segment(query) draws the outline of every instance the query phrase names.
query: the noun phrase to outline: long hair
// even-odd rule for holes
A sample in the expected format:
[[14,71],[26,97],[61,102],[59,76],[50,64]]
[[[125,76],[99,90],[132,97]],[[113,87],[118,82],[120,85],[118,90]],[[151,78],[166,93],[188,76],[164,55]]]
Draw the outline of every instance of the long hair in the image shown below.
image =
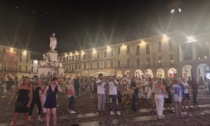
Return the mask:
[[[25,85],[26,78],[27,79],[31,79],[28,77],[24,77],[23,82],[22,84]],[[29,84],[30,86],[30,81]]]

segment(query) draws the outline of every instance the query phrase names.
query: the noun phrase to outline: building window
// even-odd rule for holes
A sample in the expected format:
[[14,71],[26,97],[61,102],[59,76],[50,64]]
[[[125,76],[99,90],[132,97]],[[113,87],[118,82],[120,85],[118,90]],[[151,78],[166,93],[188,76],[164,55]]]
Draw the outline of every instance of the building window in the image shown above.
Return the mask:
[[111,54],[111,57],[113,57],[113,51],[111,49],[111,53],[110,51]]
[[104,58],[108,57],[107,56],[107,51],[104,51]]
[[130,46],[127,46],[127,54],[131,53],[130,52]]
[[160,56],[158,56],[158,63],[162,63],[161,62],[162,57]]
[[140,59],[139,58],[135,61],[137,61],[137,67],[141,66],[140,65]]
[[158,53],[161,53],[162,49],[161,51],[161,42],[158,42]]
[[19,66],[19,71],[21,71],[21,66]]
[[97,59],[99,59],[99,52],[97,55]]
[[170,55],[170,61],[173,62],[174,58],[173,60],[173,55]]
[[92,60],[92,54],[90,54],[89,57],[90,60]]
[[86,69],[86,63],[84,63],[84,69]]
[[79,64],[75,64],[75,70],[77,70],[77,65]]
[[150,66],[150,58],[147,58],[147,65]]
[[20,62],[22,62],[22,56],[20,56],[19,59]]
[[72,61],[74,61],[74,56],[72,56]]
[[92,63],[90,63],[90,69],[92,69]]
[[118,54],[120,54],[120,47],[118,47]]
[[28,66],[25,66],[25,70],[27,73],[28,69]]
[[136,55],[139,55],[140,53],[140,46],[137,46],[136,51]]
[[104,64],[104,68],[108,67],[107,66],[107,62],[105,60]]
[[81,59],[81,55],[79,53],[79,61]]
[[127,59],[127,66],[130,67],[130,59]]
[[99,62],[97,62],[97,68],[99,68]]
[[113,68],[113,59],[111,62],[111,68]]
[[118,60],[118,67],[120,67],[120,60]]
[[86,54],[83,55],[83,60],[86,60]]
[[169,43],[169,51],[173,51],[173,45],[172,41],[167,42]]
[[146,44],[146,54],[150,54],[150,44]]
[[79,69],[81,69],[81,64],[79,64]]

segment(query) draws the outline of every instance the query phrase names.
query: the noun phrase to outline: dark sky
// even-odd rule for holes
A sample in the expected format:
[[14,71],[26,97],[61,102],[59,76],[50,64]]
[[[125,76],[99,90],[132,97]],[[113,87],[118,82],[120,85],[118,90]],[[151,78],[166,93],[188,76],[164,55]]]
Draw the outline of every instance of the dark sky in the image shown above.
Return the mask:
[[[19,48],[30,50],[34,53],[33,58],[41,58],[43,53],[46,53],[49,49],[49,37],[54,31],[58,40],[58,52],[68,51],[78,49],[89,48],[100,45],[105,45],[122,41],[131,40],[156,34],[160,32],[164,33],[168,24],[170,15],[167,5],[172,0],[0,0],[0,44],[7,45]],[[183,14],[187,17],[185,21],[193,26],[199,23],[202,24],[200,20],[204,18],[203,14],[209,12],[209,7],[208,0],[183,0]]]

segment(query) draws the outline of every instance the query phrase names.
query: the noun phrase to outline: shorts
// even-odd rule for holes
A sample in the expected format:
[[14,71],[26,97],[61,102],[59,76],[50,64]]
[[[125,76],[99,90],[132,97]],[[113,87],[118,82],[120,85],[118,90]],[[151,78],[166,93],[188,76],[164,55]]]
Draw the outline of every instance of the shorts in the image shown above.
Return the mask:
[[190,98],[189,93],[185,93],[185,100],[190,100]]

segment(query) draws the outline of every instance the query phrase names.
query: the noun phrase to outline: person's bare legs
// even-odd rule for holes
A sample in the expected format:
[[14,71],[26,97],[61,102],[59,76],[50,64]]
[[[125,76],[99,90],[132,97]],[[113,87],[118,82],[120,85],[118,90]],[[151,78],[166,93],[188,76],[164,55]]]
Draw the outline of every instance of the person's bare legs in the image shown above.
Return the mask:
[[49,125],[50,117],[51,109],[47,108],[46,109],[46,126],[51,126]]
[[24,113],[25,119],[25,125],[28,126],[28,121],[29,113],[27,112],[28,113]]
[[52,108],[52,112],[53,120],[53,126],[57,126],[57,119],[56,108]]
[[19,113],[15,113],[13,119],[13,126],[16,126],[17,121]]

